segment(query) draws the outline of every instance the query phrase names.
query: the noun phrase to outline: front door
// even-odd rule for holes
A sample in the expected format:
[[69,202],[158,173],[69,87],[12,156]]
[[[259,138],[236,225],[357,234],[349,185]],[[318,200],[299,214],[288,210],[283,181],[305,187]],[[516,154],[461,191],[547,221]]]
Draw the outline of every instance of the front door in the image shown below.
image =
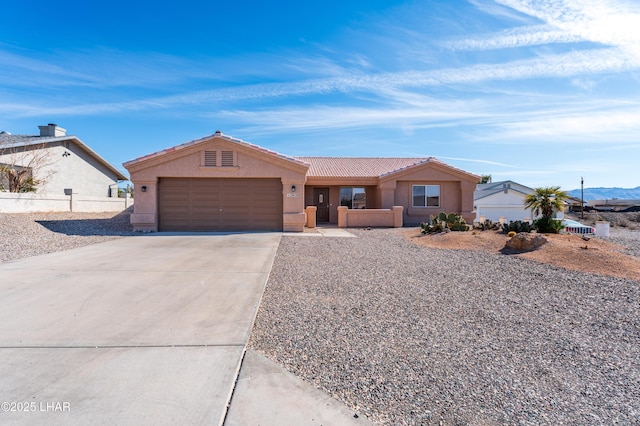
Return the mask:
[[316,217],[316,221],[319,223],[323,223],[329,222],[329,188],[314,188],[314,203],[317,208]]

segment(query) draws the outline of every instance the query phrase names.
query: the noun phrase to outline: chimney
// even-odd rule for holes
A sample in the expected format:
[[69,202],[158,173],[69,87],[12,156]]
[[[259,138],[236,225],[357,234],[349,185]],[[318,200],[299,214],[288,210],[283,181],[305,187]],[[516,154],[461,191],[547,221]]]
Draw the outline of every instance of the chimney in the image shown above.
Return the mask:
[[57,126],[57,124],[51,123],[47,125],[38,126],[40,130],[40,137],[58,137],[66,135],[66,129]]

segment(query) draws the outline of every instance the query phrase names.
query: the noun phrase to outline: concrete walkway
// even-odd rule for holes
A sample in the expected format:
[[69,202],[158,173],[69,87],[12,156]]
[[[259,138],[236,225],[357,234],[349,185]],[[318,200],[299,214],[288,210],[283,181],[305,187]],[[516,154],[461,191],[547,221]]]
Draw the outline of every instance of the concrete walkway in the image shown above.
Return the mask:
[[342,425],[370,425],[369,420],[343,405],[330,396],[293,375],[255,351],[248,350],[246,354],[225,424],[225,426],[270,425]]
[[[223,424],[235,385],[248,338],[281,236],[277,233],[222,235],[144,236],[125,238],[72,250],[0,264],[0,381],[0,424],[93,424]],[[228,421],[232,424],[240,413],[263,424],[283,424],[250,401],[245,392],[246,371],[270,371],[277,366],[251,352],[245,362]],[[334,410],[345,410],[336,400],[320,405],[311,403],[302,410],[294,404],[284,412],[301,413],[308,418],[334,418]],[[305,389],[303,383],[281,370],[276,389]],[[346,410],[339,417],[353,414]]]
[[287,233],[283,234],[284,236],[299,237],[328,237],[345,238],[343,237],[351,238],[356,237],[355,235],[344,228],[340,228],[331,225],[327,226],[320,226],[313,228],[304,228],[304,232],[300,233]]

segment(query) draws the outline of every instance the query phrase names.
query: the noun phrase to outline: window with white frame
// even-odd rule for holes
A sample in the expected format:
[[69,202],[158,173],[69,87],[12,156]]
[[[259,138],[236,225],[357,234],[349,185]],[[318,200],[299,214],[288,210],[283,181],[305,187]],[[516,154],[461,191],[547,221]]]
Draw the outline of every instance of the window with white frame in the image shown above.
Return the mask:
[[340,189],[340,205],[348,207],[350,209],[366,209],[366,193],[365,188],[361,187],[344,187]]
[[413,185],[412,194],[412,207],[440,207],[440,185]]

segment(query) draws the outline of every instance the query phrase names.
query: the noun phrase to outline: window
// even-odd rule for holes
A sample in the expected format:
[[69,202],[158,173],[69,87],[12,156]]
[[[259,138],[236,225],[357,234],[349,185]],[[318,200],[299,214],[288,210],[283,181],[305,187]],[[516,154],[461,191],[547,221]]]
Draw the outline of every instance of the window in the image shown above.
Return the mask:
[[350,209],[366,209],[366,195],[365,188],[361,187],[344,187],[340,189],[340,206],[346,206]]
[[412,207],[440,207],[440,185],[413,185],[412,198]]

